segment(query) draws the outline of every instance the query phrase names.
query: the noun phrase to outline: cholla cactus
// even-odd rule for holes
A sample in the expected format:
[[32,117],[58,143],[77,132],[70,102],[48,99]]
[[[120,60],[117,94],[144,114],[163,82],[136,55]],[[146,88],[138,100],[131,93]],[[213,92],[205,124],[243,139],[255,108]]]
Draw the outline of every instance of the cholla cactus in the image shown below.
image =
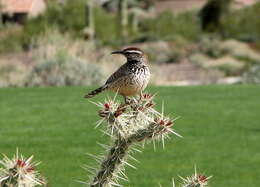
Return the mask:
[[106,121],[108,125],[106,130],[107,134],[113,135],[115,139],[116,138],[131,139],[136,139],[133,141],[150,140],[152,138],[156,138],[160,137],[164,139],[164,138],[168,137],[169,132],[181,136],[172,130],[173,123],[174,121],[155,110],[154,107],[155,105],[153,101],[154,96],[149,94],[143,94],[141,98],[136,99],[134,98],[126,104],[120,104],[113,100],[109,100],[104,103],[106,104],[99,103],[98,106],[102,108],[99,112],[99,116],[103,119],[98,123],[98,127],[103,121]]
[[92,0],[88,0],[85,7],[86,27],[83,32],[84,32],[84,35],[85,39],[90,39],[88,40],[92,41],[94,40],[95,32],[94,14],[94,1]]
[[33,156],[32,156],[27,159],[26,159],[21,155],[19,155],[18,150],[15,156],[11,159],[4,155],[4,159],[0,160],[0,165],[2,165],[2,167],[0,167],[0,186],[3,187],[33,187],[39,185],[43,185],[43,181],[39,178],[39,174],[35,169],[35,167],[40,163],[32,162]]
[[118,5],[118,17],[121,29],[120,27],[120,29],[121,33],[120,33],[123,38],[124,42],[127,39],[128,35],[128,28],[127,30],[128,22],[128,0],[119,0]]
[[201,174],[197,174],[196,169],[195,167],[195,172],[192,176],[184,178],[182,176],[181,179],[183,180],[183,184],[182,182],[181,187],[204,187],[208,186],[208,182],[211,177],[212,176],[208,177],[207,177]]
[[98,122],[98,126],[105,121],[107,125],[106,128],[105,133],[112,137],[114,144],[111,146],[102,145],[107,149],[108,155],[96,159],[100,161],[101,166],[93,180],[90,186],[94,187],[119,185],[118,183],[118,179],[122,179],[127,180],[127,176],[123,173],[125,164],[134,168],[126,161],[128,157],[134,158],[128,154],[135,144],[139,142],[144,142],[148,140],[162,140],[162,142],[172,133],[179,136],[172,128],[174,120],[164,116],[163,113],[160,113],[154,109],[153,95],[145,94],[137,99],[131,99],[127,104],[121,104],[113,100],[107,100],[104,105],[101,103],[97,104],[101,109],[98,114],[102,119]]

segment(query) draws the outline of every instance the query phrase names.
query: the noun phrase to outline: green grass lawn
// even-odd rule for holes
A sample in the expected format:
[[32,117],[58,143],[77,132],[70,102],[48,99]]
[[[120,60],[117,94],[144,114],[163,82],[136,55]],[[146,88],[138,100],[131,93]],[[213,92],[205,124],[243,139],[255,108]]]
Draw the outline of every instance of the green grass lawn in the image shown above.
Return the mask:
[[[196,165],[198,170],[208,175],[213,175],[211,182],[211,187],[255,187],[260,185],[260,90],[259,86],[237,85],[233,86],[209,86],[187,87],[154,87],[147,89],[153,93],[157,92],[157,107],[160,108],[163,100],[165,105],[165,112],[173,116],[182,116],[176,122],[174,129],[185,138],[174,137],[166,142],[166,146],[164,150],[160,144],[154,152],[153,145],[149,144],[143,149],[143,153],[137,153],[135,156],[141,163],[133,163],[138,169],[127,168],[127,173],[131,181],[124,186],[140,186],[144,187],[157,186],[159,182],[164,186],[171,186],[172,177],[178,179],[178,175],[184,176],[192,174]],[[87,173],[80,167],[84,164],[93,164],[92,160],[85,153],[97,154],[102,153],[102,148],[98,146],[97,142],[104,143],[109,140],[98,129],[94,129],[95,122],[99,119],[95,106],[82,97],[90,88],[66,87],[68,88],[20,88],[0,89],[0,152],[12,156],[18,147],[25,156],[34,155],[36,160],[42,161],[39,169],[48,179],[51,187],[75,187],[83,185],[74,181],[87,179]],[[95,101],[103,100],[106,94],[91,99]]]

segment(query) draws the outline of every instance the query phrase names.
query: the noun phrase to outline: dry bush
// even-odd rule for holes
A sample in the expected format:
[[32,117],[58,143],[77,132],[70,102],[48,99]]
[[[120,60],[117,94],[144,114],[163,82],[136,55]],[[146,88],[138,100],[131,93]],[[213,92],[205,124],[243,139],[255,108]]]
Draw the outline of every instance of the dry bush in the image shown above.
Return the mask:
[[247,71],[249,67],[255,64],[260,64],[260,55],[246,44],[235,40],[230,40],[222,41],[218,39],[208,38],[203,38],[199,44],[198,51],[195,53],[190,55],[189,59],[192,63],[196,64],[205,69],[216,69],[224,72],[227,76],[232,75],[241,75],[242,73]]
[[103,80],[106,74],[108,74],[104,67],[101,64],[105,61],[107,50],[102,50],[98,51],[92,42],[88,42],[81,40],[72,40],[68,35],[64,35],[55,30],[51,30],[42,35],[42,36],[33,42],[31,48],[33,56],[34,61],[31,73],[27,78],[26,82],[26,86],[55,86],[78,85],[87,85],[100,84]]
[[19,87],[24,86],[24,80],[26,79],[27,75],[26,67],[24,65],[18,64],[4,64],[0,65],[0,88],[3,87]]
[[57,86],[78,85],[86,85],[99,84],[102,80],[103,75],[101,70],[99,66],[95,64],[85,63],[81,59],[74,57],[69,56],[64,53],[62,54],[56,54],[53,58],[47,59],[38,64],[34,65],[31,72],[28,77],[26,82],[26,86]]
[[90,85],[99,84],[105,80],[121,63],[123,57],[115,57],[110,54],[112,50],[108,48],[97,48],[92,42],[81,40],[75,40],[66,34],[61,34],[58,30],[49,29],[49,30],[31,42],[30,49],[30,57],[24,57],[28,55],[23,54],[22,59],[18,56],[11,59],[12,62],[10,64],[10,56],[1,56],[0,77],[0,87],[12,87],[35,86],[55,86],[78,85]]
[[153,63],[159,64],[168,63],[178,63],[190,53],[192,47],[191,43],[184,39],[184,38],[176,36],[173,41],[169,42],[165,41],[153,41],[137,44],[136,45],[145,51],[149,57],[150,62]]
[[200,41],[199,46],[199,52],[200,52],[208,56],[208,57],[217,58],[229,55],[237,59],[242,59],[247,63],[260,63],[260,54],[253,50],[248,44],[234,40],[228,40],[222,41],[216,38],[215,39],[206,37]]
[[249,70],[248,72],[244,73],[243,77],[243,81],[244,83],[255,84],[260,84],[260,65],[254,65],[256,66],[252,66]]
[[241,42],[234,40],[227,40],[220,44],[220,50],[224,51],[224,52],[229,54],[238,59],[242,59],[247,63],[260,63],[260,54],[255,51],[248,45],[242,42]]
[[225,75],[235,75],[239,74],[243,71],[245,67],[245,63],[243,61],[236,59],[231,56],[224,56],[216,59],[214,58],[210,58],[207,56],[203,54],[198,53],[190,56],[190,61],[195,64],[205,69],[215,69],[225,73]]

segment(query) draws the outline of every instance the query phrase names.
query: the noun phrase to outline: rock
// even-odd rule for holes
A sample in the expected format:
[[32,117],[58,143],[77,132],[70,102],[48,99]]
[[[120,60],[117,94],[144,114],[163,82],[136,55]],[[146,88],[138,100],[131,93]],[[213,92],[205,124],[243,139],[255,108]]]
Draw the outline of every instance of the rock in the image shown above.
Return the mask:
[[238,76],[239,77],[230,77],[218,80],[217,83],[220,84],[238,84],[242,82],[242,78]]

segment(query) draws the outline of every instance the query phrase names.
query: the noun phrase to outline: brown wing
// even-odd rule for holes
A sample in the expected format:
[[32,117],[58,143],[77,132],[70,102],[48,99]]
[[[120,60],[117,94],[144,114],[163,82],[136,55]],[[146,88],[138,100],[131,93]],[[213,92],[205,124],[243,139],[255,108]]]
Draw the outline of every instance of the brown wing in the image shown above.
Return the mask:
[[105,84],[109,84],[121,78],[122,77],[126,76],[129,72],[127,70],[127,65],[125,64],[123,65],[115,72],[109,77]]

